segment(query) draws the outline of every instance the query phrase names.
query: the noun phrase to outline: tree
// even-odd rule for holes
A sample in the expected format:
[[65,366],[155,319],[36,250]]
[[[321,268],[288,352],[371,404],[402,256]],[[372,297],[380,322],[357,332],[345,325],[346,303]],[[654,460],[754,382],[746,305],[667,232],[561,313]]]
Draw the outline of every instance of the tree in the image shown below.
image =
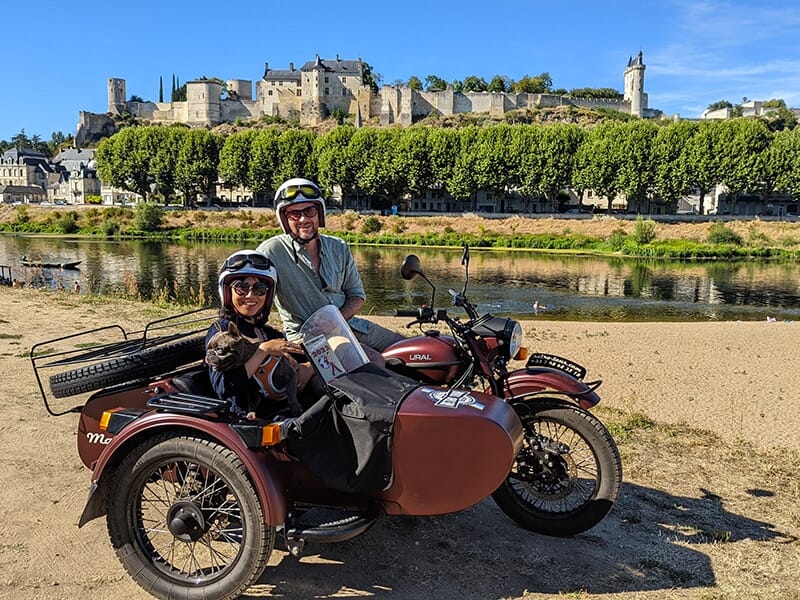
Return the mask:
[[722,176],[722,158],[724,151],[724,145],[719,137],[720,130],[718,121],[700,121],[697,125],[697,130],[688,139],[684,152],[686,173],[691,183],[691,187],[699,191],[699,214],[705,214],[704,201],[705,196],[710,193],[721,180]]
[[734,206],[733,213],[736,214],[735,205],[738,196],[745,191],[757,191],[763,189],[765,181],[763,169],[764,161],[763,155],[769,146],[772,138],[772,134],[764,123],[758,119],[742,118],[722,122],[718,124],[725,134],[724,138],[725,142],[722,166],[722,177],[721,182],[729,189],[729,198]]
[[445,90],[448,85],[447,81],[436,75],[430,74],[425,77],[425,88],[427,91],[440,90]]
[[258,130],[249,129],[245,131],[237,132],[227,136],[220,151],[219,175],[227,189],[231,190],[236,187],[247,187],[249,183],[250,165],[253,143],[258,135]]
[[655,164],[652,151],[653,141],[657,133],[657,126],[650,121],[638,119],[623,123],[621,130],[622,136],[619,141],[621,157],[621,168],[619,174],[619,183],[621,191],[626,197],[629,209],[634,202],[638,212],[641,212],[651,197],[655,186]]
[[542,72],[539,76],[531,77],[527,75],[523,76],[523,78],[513,84],[514,91],[518,93],[548,93],[552,86],[552,80],[548,72]]
[[273,180],[273,189],[275,189],[285,180],[296,177],[304,177],[312,180],[316,180],[316,167],[313,162],[314,131],[293,128],[287,130],[281,134],[278,140],[278,162]]
[[159,76],[159,103],[163,103],[163,77]]
[[260,130],[252,142],[252,153],[249,164],[248,177],[249,186],[255,195],[264,195],[274,190],[273,183],[279,160],[278,143],[280,133],[274,126],[266,129]]
[[407,87],[408,87],[414,90],[422,90],[423,86],[421,80],[416,76],[411,76],[406,83]]
[[422,194],[435,183],[432,166],[430,158],[431,154],[428,139],[430,129],[426,127],[413,126],[399,131],[395,139],[395,167],[399,173],[403,173],[406,183],[406,191],[415,195]]
[[98,174],[102,180],[116,187],[136,193],[146,201],[150,192],[150,185],[154,180],[150,171],[151,163],[155,157],[155,151],[150,141],[154,136],[149,130],[154,128],[126,127],[109,138],[102,141],[98,147],[96,155]]
[[191,204],[200,193],[204,194],[210,199],[213,194],[212,189],[218,178],[219,149],[221,144],[217,136],[209,131],[198,129],[185,131],[177,156],[175,166],[175,178],[176,186],[182,193],[186,203]]
[[722,100],[709,104],[707,110],[712,111],[727,108],[733,108],[733,104],[726,100]]
[[343,196],[348,194],[354,188],[354,175],[352,166],[348,158],[347,148],[356,130],[352,125],[343,125],[315,138],[313,150],[314,156],[314,162],[317,166],[318,182],[323,189],[327,190],[328,196],[336,185],[341,188]]
[[620,141],[624,135],[622,130],[623,124],[615,121],[606,121],[599,124],[589,132],[584,143],[579,148],[576,159],[576,171],[574,180],[576,188],[583,189],[590,189],[607,199],[607,211],[611,211],[613,201],[622,191],[622,182],[619,175],[623,168],[624,157]]
[[499,75],[495,75],[488,84],[487,91],[492,92],[505,92],[511,90],[511,82],[507,77]]
[[377,94],[378,92],[380,82],[382,78],[379,74],[375,73],[373,67],[367,63],[362,61],[361,64],[361,68],[362,84],[368,86],[373,94]]
[[464,79],[463,84],[462,91],[466,93],[467,92],[484,92],[488,90],[488,85],[484,79],[478,76],[470,75]]
[[653,141],[653,160],[655,164],[655,193],[663,202],[676,209],[679,199],[691,193],[692,181],[689,170],[690,166],[686,151],[690,139],[697,131],[696,123],[688,121],[679,121],[660,128]]

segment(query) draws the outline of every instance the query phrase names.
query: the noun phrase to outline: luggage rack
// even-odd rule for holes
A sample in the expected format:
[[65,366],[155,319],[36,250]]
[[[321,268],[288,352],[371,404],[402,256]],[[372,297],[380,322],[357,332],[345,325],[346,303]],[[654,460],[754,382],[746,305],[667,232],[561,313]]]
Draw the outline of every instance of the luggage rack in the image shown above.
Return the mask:
[[[52,394],[46,390],[42,382],[43,372],[51,372],[59,367],[63,370],[77,369],[120,357],[127,357],[143,351],[204,333],[217,316],[217,310],[208,308],[202,308],[149,322],[142,330],[127,331],[120,325],[116,324],[99,327],[43,341],[33,345],[30,350],[29,355],[38,387],[47,411],[53,416],[81,412],[82,404],[62,411],[52,410]],[[111,340],[104,342],[97,342],[98,338]],[[71,347],[66,348],[67,343],[71,343]]]

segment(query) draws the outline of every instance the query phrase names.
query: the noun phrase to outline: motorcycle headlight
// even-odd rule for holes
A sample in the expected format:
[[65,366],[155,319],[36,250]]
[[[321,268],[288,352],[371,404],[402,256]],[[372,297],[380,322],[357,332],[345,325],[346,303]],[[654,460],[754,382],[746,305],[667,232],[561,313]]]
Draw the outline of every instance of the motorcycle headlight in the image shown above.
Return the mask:
[[514,324],[508,340],[509,354],[509,358],[514,359],[522,347],[523,341],[523,331],[519,322],[514,320],[509,322]]

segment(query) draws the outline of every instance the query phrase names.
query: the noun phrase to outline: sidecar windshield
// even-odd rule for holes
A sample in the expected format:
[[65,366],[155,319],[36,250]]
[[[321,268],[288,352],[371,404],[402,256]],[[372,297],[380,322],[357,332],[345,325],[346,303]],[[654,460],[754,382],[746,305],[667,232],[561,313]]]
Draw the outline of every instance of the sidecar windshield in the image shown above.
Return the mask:
[[307,353],[326,383],[335,378],[350,372],[369,362],[367,356],[338,309],[332,305],[328,305],[319,309],[308,318],[300,329],[303,344]]

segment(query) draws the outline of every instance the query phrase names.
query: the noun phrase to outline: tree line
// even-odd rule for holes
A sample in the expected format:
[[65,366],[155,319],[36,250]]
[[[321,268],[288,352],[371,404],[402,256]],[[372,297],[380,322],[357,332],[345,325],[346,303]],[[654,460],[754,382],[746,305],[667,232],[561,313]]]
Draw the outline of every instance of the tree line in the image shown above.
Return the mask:
[[282,180],[299,176],[316,180],[329,192],[337,187],[346,196],[356,191],[370,199],[372,209],[384,209],[408,195],[422,195],[426,190],[443,188],[451,197],[468,202],[479,191],[490,191],[501,197],[513,191],[527,201],[546,199],[555,211],[559,193],[571,188],[582,200],[587,190],[607,199],[609,211],[613,199],[622,195],[636,212],[675,212],[680,197],[699,192],[701,215],[705,198],[719,184],[726,186],[731,203],[744,194],[796,193],[800,186],[800,128],[771,131],[768,122],[758,118],[739,118],[721,121],[680,121],[663,123],[648,120],[604,121],[589,129],[573,124],[502,124],[456,128],[422,126],[379,128],[341,125],[324,133],[293,127],[279,126],[244,130],[224,136],[211,131],[175,126],[128,127],[101,142],[96,154],[99,176],[105,182],[136,193],[146,199],[161,198],[166,202],[179,196],[190,205],[199,194],[212,196],[218,180],[229,188],[247,187],[259,199],[268,200]]

